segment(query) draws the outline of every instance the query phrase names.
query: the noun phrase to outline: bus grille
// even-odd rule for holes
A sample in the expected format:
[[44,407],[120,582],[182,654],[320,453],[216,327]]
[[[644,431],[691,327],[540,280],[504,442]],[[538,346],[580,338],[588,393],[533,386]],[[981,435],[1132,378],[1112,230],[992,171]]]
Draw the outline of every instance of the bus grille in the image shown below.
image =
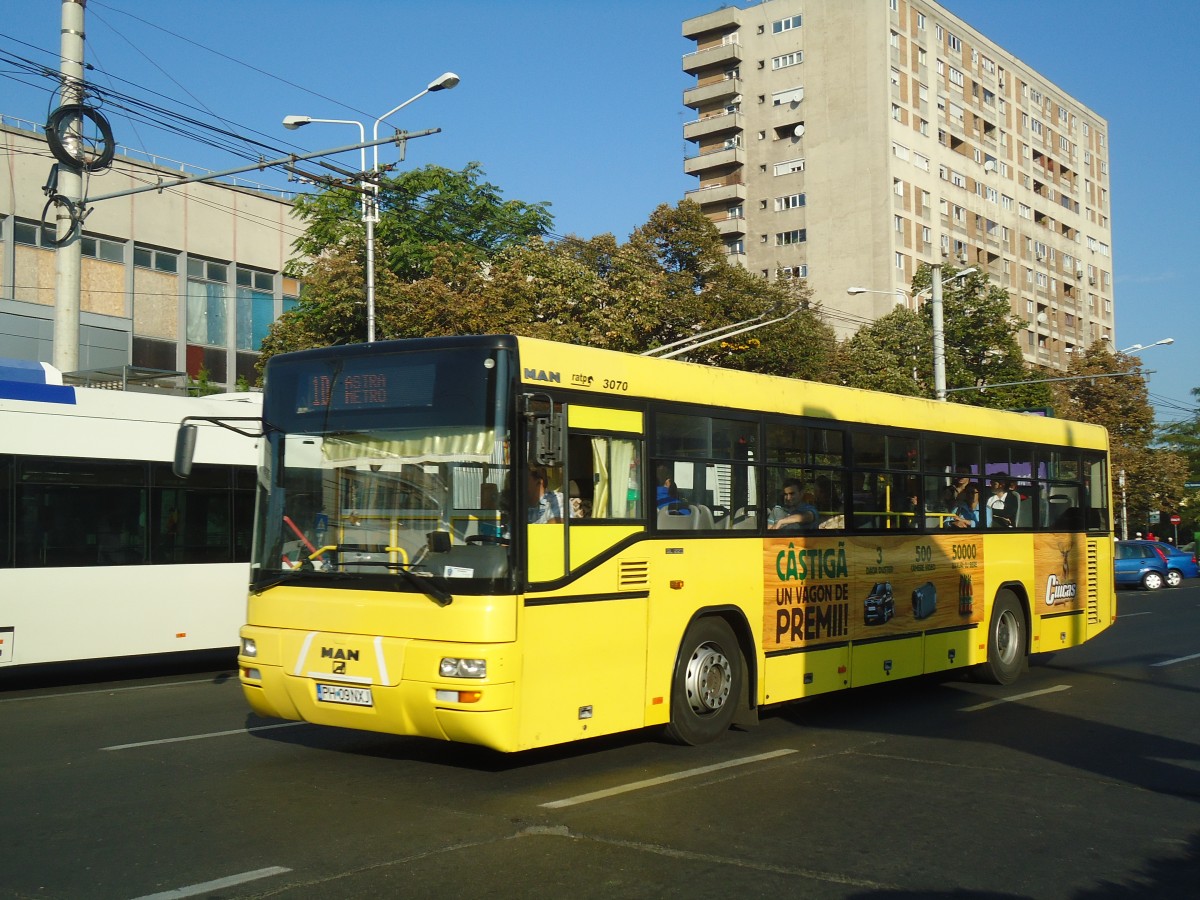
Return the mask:
[[1097,541],[1088,539],[1086,555],[1087,577],[1087,620],[1088,624],[1096,625],[1100,624],[1099,616],[1098,581],[1098,556]]
[[618,589],[623,591],[644,590],[648,588],[649,582],[649,560],[620,560]]

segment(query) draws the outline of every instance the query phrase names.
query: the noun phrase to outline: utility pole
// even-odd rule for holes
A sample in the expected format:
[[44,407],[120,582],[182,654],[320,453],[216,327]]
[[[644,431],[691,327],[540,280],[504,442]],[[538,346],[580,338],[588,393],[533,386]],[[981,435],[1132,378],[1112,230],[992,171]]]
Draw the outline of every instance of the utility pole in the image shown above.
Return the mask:
[[[62,242],[56,249],[56,279],[53,342],[53,364],[60,372],[78,371],[81,279],[81,229],[75,227],[70,208],[64,204],[56,204],[56,238]],[[62,0],[60,52],[61,105],[82,104],[84,97],[84,11],[86,0]],[[60,165],[57,185],[59,194],[73,206],[82,199],[82,168]],[[77,116],[67,127],[67,146],[72,155],[81,158],[80,135],[81,121]]]
[[931,299],[931,310],[933,357],[933,375],[936,400],[945,402],[947,390],[946,378],[944,325],[941,271],[941,265],[935,262],[931,267],[932,288]]

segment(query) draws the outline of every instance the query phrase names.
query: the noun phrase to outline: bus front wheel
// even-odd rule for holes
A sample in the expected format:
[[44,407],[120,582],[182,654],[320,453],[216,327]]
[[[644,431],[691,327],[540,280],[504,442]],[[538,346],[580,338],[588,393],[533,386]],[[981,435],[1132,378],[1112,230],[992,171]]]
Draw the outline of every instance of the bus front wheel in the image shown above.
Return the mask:
[[1024,667],[1026,659],[1025,620],[1022,607],[1011,593],[1001,593],[994,603],[988,630],[987,661],[981,665],[980,672],[984,680],[994,684],[1007,685],[1017,680]]
[[671,692],[670,720],[665,730],[666,737],[676,743],[695,746],[712,741],[729,729],[742,693],[743,669],[740,651],[735,635],[726,621],[718,617],[698,619],[687,631],[676,662]]

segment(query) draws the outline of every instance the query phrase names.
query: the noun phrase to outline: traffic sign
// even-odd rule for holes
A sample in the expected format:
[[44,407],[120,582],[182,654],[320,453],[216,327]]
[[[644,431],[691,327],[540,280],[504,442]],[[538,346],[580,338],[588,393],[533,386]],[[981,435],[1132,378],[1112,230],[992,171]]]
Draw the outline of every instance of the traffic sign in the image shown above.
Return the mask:
[[1170,516],[1169,520],[1172,525],[1177,525],[1181,524],[1181,518],[1178,514],[1174,514]]

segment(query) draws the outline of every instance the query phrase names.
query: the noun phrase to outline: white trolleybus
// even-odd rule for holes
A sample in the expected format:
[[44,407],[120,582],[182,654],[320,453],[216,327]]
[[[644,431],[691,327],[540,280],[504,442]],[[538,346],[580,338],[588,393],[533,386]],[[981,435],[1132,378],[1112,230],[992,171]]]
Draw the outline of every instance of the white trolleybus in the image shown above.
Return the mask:
[[194,470],[186,481],[173,476],[171,464],[179,422],[186,417],[258,418],[262,409],[258,395],[231,394],[200,398],[63,385],[60,373],[42,364],[0,360],[0,675],[30,665],[233,648],[244,614],[254,492],[255,439],[206,423]]

